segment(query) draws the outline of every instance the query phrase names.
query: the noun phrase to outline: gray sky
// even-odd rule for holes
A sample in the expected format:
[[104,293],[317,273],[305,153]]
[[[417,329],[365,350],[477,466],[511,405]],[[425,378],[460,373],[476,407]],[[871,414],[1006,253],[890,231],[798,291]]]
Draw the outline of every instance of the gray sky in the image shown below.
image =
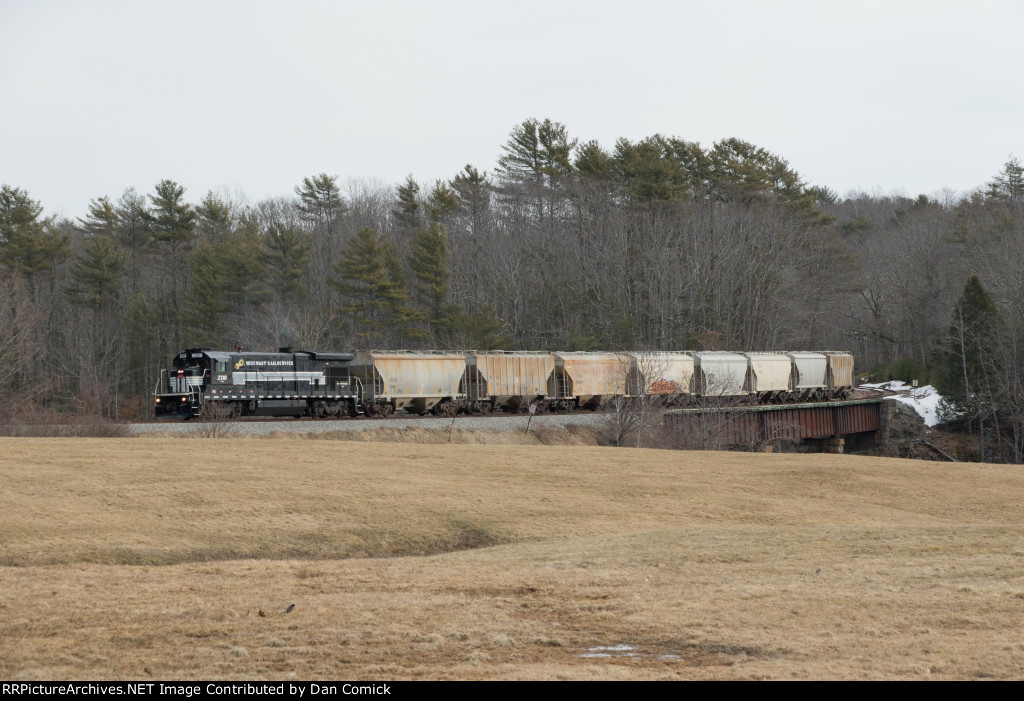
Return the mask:
[[146,194],[164,177],[180,182],[193,202],[217,187],[244,193],[250,201],[290,194],[303,177],[321,172],[397,183],[410,173],[420,182],[451,177],[467,163],[491,172],[512,127],[530,117],[560,121],[581,141],[596,139],[609,150],[617,137],[636,139],[657,133],[708,144],[735,136],[782,155],[809,183],[849,191],[928,193],[971,190],[991,179],[1012,153],[1024,157],[1024,2],[767,2],[586,2],[300,1],[193,2],[0,0],[0,183],[24,188],[51,213],[84,217],[92,197],[117,196],[129,185]]

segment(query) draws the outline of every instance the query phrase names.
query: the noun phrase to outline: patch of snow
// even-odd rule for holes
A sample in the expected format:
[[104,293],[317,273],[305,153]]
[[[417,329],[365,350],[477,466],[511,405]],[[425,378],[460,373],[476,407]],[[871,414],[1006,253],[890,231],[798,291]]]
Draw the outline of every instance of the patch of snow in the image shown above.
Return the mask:
[[909,405],[923,418],[926,425],[930,427],[939,422],[938,410],[942,397],[931,385],[916,387],[902,381],[894,380],[886,382],[860,385],[857,389],[877,389],[893,391],[897,393],[893,399]]
[[579,655],[579,657],[586,658],[629,657],[635,657],[637,654],[632,646],[620,644],[612,646],[599,646],[587,648],[587,652]]

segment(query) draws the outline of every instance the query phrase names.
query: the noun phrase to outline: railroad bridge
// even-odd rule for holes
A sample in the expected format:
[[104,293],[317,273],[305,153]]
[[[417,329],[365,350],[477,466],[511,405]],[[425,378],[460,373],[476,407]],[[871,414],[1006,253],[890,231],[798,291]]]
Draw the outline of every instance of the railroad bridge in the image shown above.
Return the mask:
[[779,405],[686,408],[665,411],[664,427],[674,434],[674,439],[679,447],[694,449],[716,449],[735,447],[763,450],[786,441],[800,441],[812,448],[825,452],[841,453],[848,446],[852,449],[865,449],[882,444],[889,413],[882,397],[864,399]]

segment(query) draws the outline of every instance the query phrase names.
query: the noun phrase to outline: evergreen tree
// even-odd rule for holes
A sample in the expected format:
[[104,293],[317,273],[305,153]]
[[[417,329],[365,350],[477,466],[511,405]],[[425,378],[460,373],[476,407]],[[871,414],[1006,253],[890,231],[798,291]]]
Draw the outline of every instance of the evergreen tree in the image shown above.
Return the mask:
[[120,247],[128,252],[130,261],[137,258],[149,247],[151,240],[151,233],[147,214],[146,199],[132,188],[127,188],[118,201],[115,210],[117,216],[118,226],[117,236]]
[[97,235],[85,240],[81,251],[76,257],[71,265],[70,282],[66,290],[67,296],[73,303],[99,310],[111,310],[115,305],[120,292],[121,279],[127,264],[127,255],[118,248],[113,235]]
[[230,235],[234,226],[232,206],[210,190],[195,210],[196,216],[196,232],[199,239],[212,241],[216,243]]
[[298,207],[302,220],[309,225],[312,236],[312,255],[310,261],[310,275],[308,279],[309,293],[314,300],[326,299],[328,295],[327,282],[331,268],[331,262],[336,259],[339,248],[339,233],[342,215],[347,211],[347,206],[343,200],[337,182],[337,177],[322,173],[313,177],[304,178],[302,184],[294,189],[300,198]]
[[1024,202],[1024,168],[1019,159],[1011,155],[1001,171],[989,184],[988,197],[994,200],[1012,203],[1019,203]]
[[40,220],[42,205],[33,199],[22,189],[3,185],[0,189],[0,263],[29,276],[38,274],[51,277],[58,263],[67,250],[69,238],[53,220]]
[[223,335],[228,319],[244,317],[246,306],[258,304],[262,301],[265,275],[258,234],[249,227],[233,232],[219,241],[202,240],[193,250],[191,258],[190,293],[187,305],[187,331],[190,345],[230,345]]
[[499,318],[497,312],[491,305],[483,304],[478,307],[474,313],[470,314],[462,313],[459,318],[458,327],[460,332],[454,336],[460,341],[455,344],[461,347],[482,350],[499,350],[512,348],[515,342],[505,325]]
[[429,228],[420,229],[411,246],[411,250],[407,259],[408,265],[413,274],[416,305],[420,310],[436,340],[447,340],[460,321],[462,309],[457,305],[449,304],[450,283],[451,275],[448,262],[449,249],[445,228],[434,221]]
[[565,125],[546,119],[542,122],[532,118],[526,120],[511,131],[510,138],[502,148],[503,152],[498,161],[498,171],[503,178],[513,181],[529,182],[539,186],[550,186],[573,172],[571,156],[578,140],[570,139]]
[[263,245],[263,255],[272,291],[279,301],[298,300],[305,297],[306,289],[302,279],[309,262],[313,239],[309,233],[281,222],[272,222],[269,226]]
[[491,187],[485,171],[481,172],[471,165],[467,164],[461,172],[456,175],[450,183],[457,194],[460,208],[460,212],[467,222],[467,228],[470,235],[477,236],[483,229],[490,216],[490,197]]
[[304,178],[302,184],[294,189],[300,200],[299,207],[304,219],[314,225],[315,229],[325,236],[333,235],[335,231],[338,217],[346,211],[346,207],[341,197],[340,189],[337,184],[337,176],[329,176],[325,172],[315,176]]
[[363,229],[352,239],[348,241],[336,266],[330,283],[347,300],[339,307],[342,314],[351,322],[354,336],[369,344],[419,337],[423,334],[409,326],[422,317],[409,307],[405,274],[395,244],[371,229]]
[[117,228],[116,237],[119,249],[126,254],[126,290],[129,297],[133,297],[141,290],[144,272],[143,260],[153,244],[150,229],[145,196],[138,193],[132,188],[127,188],[114,206],[117,219]]
[[658,134],[634,143],[620,138],[616,143],[612,164],[631,200],[638,203],[653,202],[669,202],[683,200],[691,195],[686,171],[675,158],[666,140]]
[[80,225],[78,229],[89,236],[96,237],[106,237],[112,239],[116,237],[119,226],[119,219],[117,211],[109,198],[104,196],[91,201],[88,216],[84,219],[79,218]]
[[999,341],[1001,323],[995,304],[976,275],[972,275],[966,284],[963,292],[954,309],[953,320],[949,330],[950,350],[947,370],[950,382],[946,388],[948,396],[965,410],[968,423],[976,422],[979,432],[979,448],[984,461],[984,427],[987,419],[996,415],[995,398],[999,392],[993,361]]
[[446,220],[449,216],[458,211],[460,205],[458,193],[450,184],[437,180],[428,197],[425,206],[432,222],[440,222]]
[[180,301],[187,283],[188,273],[188,256],[194,240],[195,211],[184,199],[184,188],[171,180],[163,180],[155,186],[154,193],[149,196],[152,206],[145,214],[154,242],[161,251],[160,262],[163,275],[161,281],[162,311],[165,317],[161,322],[166,324],[169,346],[161,350],[173,353],[173,348],[180,347],[184,340],[183,331],[186,311]]
[[614,173],[611,155],[604,150],[597,142],[592,140],[580,146],[573,164],[575,170],[583,180],[606,180],[611,178]]
[[532,118],[526,120],[512,131],[499,157],[497,171],[503,183],[503,190],[508,198],[525,197],[524,202],[532,202],[535,209],[534,214],[537,220],[553,227],[561,200],[560,190],[564,180],[575,172],[570,159],[578,140],[570,139],[566,125],[546,119],[542,122]]
[[189,247],[193,240],[196,214],[192,207],[183,200],[185,188],[170,180],[163,180],[155,186],[154,193],[150,197],[152,208],[146,215],[154,238],[157,243],[166,246],[173,255]]
[[392,213],[398,228],[410,230],[418,228],[421,222],[421,205],[419,199],[419,186],[410,174],[403,183],[397,186],[395,204]]

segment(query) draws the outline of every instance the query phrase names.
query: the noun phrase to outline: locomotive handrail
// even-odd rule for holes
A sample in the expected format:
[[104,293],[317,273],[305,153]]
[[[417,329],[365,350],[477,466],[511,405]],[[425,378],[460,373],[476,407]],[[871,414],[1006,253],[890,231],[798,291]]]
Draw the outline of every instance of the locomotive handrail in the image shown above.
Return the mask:
[[158,376],[156,384],[154,388],[154,395],[164,394],[169,393],[169,388],[168,369],[161,369]]

